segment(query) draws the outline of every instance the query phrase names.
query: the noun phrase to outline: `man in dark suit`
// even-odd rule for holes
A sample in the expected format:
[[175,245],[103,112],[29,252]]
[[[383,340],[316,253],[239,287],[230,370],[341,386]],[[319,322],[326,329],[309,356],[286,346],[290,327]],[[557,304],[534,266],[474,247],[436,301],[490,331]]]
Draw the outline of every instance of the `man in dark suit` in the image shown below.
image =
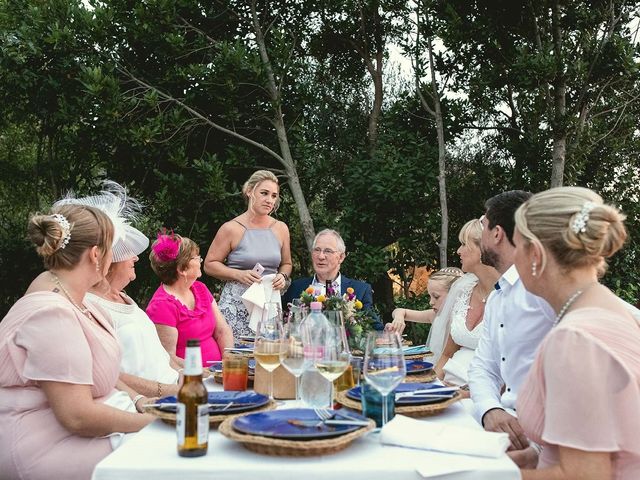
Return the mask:
[[[325,295],[326,281],[331,281],[333,290],[344,294],[349,287],[353,288],[356,296],[363,304],[364,309],[373,308],[372,286],[366,282],[348,278],[340,273],[340,267],[346,256],[346,249],[344,241],[338,232],[334,230],[326,229],[319,232],[314,240],[311,254],[315,275],[311,277],[300,278],[293,281],[282,298],[283,306],[295,299],[299,298],[301,293],[311,285]],[[375,330],[382,330],[383,324],[379,320],[375,325]]]

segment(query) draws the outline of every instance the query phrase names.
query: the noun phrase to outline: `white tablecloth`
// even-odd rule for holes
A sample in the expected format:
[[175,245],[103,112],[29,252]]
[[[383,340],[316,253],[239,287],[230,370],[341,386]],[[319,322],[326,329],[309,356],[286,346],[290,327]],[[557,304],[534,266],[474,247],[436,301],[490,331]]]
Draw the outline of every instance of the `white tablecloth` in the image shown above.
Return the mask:
[[[208,452],[206,456],[194,458],[179,457],[177,453],[175,428],[156,420],[126,442],[97,465],[92,480],[234,480],[241,479],[282,480],[286,478],[298,478],[306,480],[333,480],[337,478],[352,480],[397,480],[422,478],[416,470],[439,472],[441,468],[467,468],[471,470],[434,476],[430,478],[453,480],[520,480],[519,470],[506,455],[498,459],[492,459],[439,453],[380,445],[378,433],[371,433],[357,440],[343,451],[328,456],[298,458],[266,456],[248,451],[241,445],[212,430],[209,439]],[[444,414],[433,417],[427,417],[427,421],[442,422],[474,428],[481,428],[460,403],[452,405]],[[294,402],[288,402],[284,407],[295,406]]]

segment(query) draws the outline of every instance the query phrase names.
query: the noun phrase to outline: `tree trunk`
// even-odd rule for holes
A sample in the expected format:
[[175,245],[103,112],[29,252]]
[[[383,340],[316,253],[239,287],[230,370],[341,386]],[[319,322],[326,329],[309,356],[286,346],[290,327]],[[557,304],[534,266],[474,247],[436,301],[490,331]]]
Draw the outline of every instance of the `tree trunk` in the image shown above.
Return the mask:
[[439,189],[439,196],[441,211],[441,239],[439,244],[440,262],[440,267],[443,268],[447,267],[448,227],[448,211],[446,189],[446,150],[444,136],[444,128],[441,108],[440,95],[437,86],[435,74],[435,68],[433,60],[433,49],[431,37],[427,36],[429,61],[431,74],[431,81],[433,90],[434,108],[438,146],[438,159],[439,173],[438,177]]
[[273,123],[275,128],[286,174],[288,178],[290,188],[298,209],[303,232],[309,251],[311,251],[312,246],[315,235],[313,224],[304,195],[301,188],[296,167],[291,154],[281,108],[281,101],[280,92],[277,86],[274,74],[268,54],[264,37],[260,23],[257,14],[255,0],[251,4],[251,9],[253,26],[256,34],[256,42],[258,46],[262,62],[267,74],[267,89],[269,93],[274,113]]
[[553,95],[554,105],[553,136],[552,163],[551,188],[562,186],[563,182],[566,152],[567,138],[566,93],[566,84],[565,67],[562,52],[562,31],[560,23],[560,8],[559,1],[557,0],[552,3],[552,31],[555,66],[555,76],[553,82],[554,91]]
[[383,99],[383,77],[382,73],[383,57],[382,52],[377,52],[375,70],[371,72],[374,85],[374,99],[372,109],[369,118],[368,132],[369,146],[369,152],[372,157],[377,147],[378,127],[379,119],[381,114]]

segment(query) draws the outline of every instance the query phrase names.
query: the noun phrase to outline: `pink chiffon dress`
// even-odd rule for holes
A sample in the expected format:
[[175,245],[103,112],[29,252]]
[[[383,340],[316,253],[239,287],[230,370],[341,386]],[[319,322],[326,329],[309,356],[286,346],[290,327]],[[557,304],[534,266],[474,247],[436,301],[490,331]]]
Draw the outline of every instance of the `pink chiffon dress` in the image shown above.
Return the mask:
[[214,299],[208,288],[201,282],[197,281],[192,284],[191,290],[195,299],[195,305],[192,311],[175,297],[166,292],[162,284],[155,292],[147,307],[146,312],[150,319],[156,324],[169,326],[177,329],[178,335],[175,355],[184,359],[187,339],[200,339],[203,366],[207,367],[210,365],[209,361],[218,361],[223,358],[219,347],[213,336],[216,326],[216,321],[212,305]]
[[0,476],[3,480],[90,479],[95,465],[113,450],[109,438],[80,437],[69,432],[58,422],[38,381],[52,381],[75,384],[90,385],[93,398],[97,401],[104,401],[114,392],[119,372],[120,350],[111,325],[98,309],[91,309],[100,324],[80,313],[68,300],[53,292],[33,292],[17,301],[0,324],[0,426]]
[[589,307],[572,311],[548,334],[538,350],[536,359],[519,394],[517,405],[518,418],[527,436],[544,447],[537,468],[549,467],[559,462],[559,446],[593,452],[611,452],[614,479],[635,480],[640,478],[640,325],[630,316],[625,316],[600,308]]

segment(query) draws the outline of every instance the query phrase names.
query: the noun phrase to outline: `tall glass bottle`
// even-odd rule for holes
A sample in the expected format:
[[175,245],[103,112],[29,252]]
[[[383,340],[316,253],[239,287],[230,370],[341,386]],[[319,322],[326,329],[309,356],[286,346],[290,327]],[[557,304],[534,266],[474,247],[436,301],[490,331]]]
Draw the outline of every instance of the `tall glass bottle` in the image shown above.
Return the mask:
[[209,429],[208,394],[203,382],[202,374],[203,370],[202,365],[200,341],[196,339],[189,339],[187,343],[184,370],[184,381],[178,393],[178,399],[176,421],[176,427],[178,442],[178,452],[179,456],[192,457],[202,456],[207,453]]
[[315,366],[315,358],[318,353],[316,345],[318,340],[327,330],[330,324],[326,317],[322,312],[322,303],[313,301],[310,305],[311,312],[306,317],[301,324],[303,345],[305,361],[305,369],[301,376],[300,385],[300,395],[301,399],[307,406],[317,408],[326,408],[330,400],[330,386],[324,377],[320,374]]

